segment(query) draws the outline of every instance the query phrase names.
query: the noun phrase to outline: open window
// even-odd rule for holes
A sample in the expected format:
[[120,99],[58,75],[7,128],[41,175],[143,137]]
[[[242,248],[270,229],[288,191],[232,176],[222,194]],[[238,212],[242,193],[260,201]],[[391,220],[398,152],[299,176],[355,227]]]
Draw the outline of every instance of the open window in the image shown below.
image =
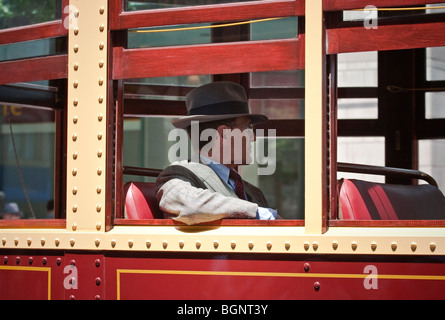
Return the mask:
[[[441,107],[444,89],[442,42],[433,39],[434,29],[426,29],[425,22],[437,26],[445,20],[441,10],[411,10],[407,12],[381,9],[374,19],[375,28],[362,36],[375,40],[374,44],[363,49],[342,51],[333,59],[337,64],[335,77],[337,86],[334,91],[338,96],[336,108],[338,117],[337,164],[338,189],[333,191],[337,194],[338,211],[332,209],[329,226],[443,226],[445,219],[445,202],[443,182],[443,139],[445,135],[444,114]],[[417,38],[407,37],[404,41],[407,49],[402,49],[385,42],[385,37],[392,37],[399,24],[415,22],[427,35],[423,44],[417,43]],[[344,35],[349,34],[351,42],[356,31],[364,30],[364,17],[361,11],[349,11],[342,14],[332,13],[329,24],[350,28],[350,34],[344,29]],[[377,40],[377,33],[382,37]]]
[[[265,1],[213,1],[197,2],[191,7],[188,2],[124,1],[116,26],[113,72],[119,83],[118,99],[122,99],[122,126],[117,128],[118,148],[122,150],[122,182],[116,185],[116,197],[122,196],[121,206],[117,206],[116,223],[137,223],[138,219],[148,219],[145,223],[170,223],[158,220],[157,207],[147,215],[133,215],[127,211],[128,195],[140,195],[145,206],[153,197],[153,185],[159,172],[170,164],[169,150],[177,141],[169,141],[169,134],[173,128],[171,122],[172,118],[186,115],[185,95],[196,86],[215,81],[226,80],[237,82],[245,88],[251,112],[266,114],[271,121],[256,128],[263,131],[266,137],[258,136],[253,150],[260,150],[258,145],[262,144],[264,152],[254,156],[253,164],[239,168],[243,178],[262,189],[272,207],[278,209],[284,219],[281,223],[303,224],[304,212],[304,78],[302,46],[300,37],[301,22],[296,15],[295,8],[285,1],[273,3]],[[153,16],[157,13],[156,20],[164,15],[166,20],[161,22],[141,18]],[[268,132],[273,129],[274,133],[267,138]],[[257,175],[262,170],[268,174]],[[255,221],[242,221],[248,224]]]
[[66,93],[67,31],[63,26],[62,17],[62,1],[49,0],[37,3],[30,1],[3,1],[0,7],[0,68],[3,72],[0,76],[0,204],[2,212],[6,208],[18,213],[7,217],[20,217],[18,221],[8,221],[4,218],[0,221],[1,225],[10,226],[27,225],[28,222],[35,225],[62,226],[57,219],[65,218],[65,196],[66,155],[65,126]]

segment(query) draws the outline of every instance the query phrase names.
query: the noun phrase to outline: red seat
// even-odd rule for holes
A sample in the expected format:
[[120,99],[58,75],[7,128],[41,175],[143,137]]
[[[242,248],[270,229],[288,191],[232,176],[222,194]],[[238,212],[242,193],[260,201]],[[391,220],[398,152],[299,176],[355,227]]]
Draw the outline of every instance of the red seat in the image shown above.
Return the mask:
[[125,185],[125,205],[127,217],[129,219],[160,219],[164,218],[159,206],[156,196],[155,183],[134,182],[130,182]]
[[420,220],[445,219],[445,197],[439,189],[431,185],[396,185],[376,183],[351,179],[342,179],[340,182],[339,201],[341,218],[345,220]]

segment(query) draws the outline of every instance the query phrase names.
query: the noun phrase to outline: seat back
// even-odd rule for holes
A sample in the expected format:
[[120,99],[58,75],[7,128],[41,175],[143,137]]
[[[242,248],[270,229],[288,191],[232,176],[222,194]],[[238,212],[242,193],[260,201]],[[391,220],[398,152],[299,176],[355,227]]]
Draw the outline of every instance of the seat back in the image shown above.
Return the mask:
[[345,220],[422,220],[445,219],[445,197],[439,189],[431,185],[400,185],[384,184],[352,179],[341,179],[339,185],[339,201],[341,218]]
[[125,205],[127,217],[129,219],[160,219],[164,218],[159,206],[156,196],[155,183],[135,182],[129,182],[124,186],[125,194]]

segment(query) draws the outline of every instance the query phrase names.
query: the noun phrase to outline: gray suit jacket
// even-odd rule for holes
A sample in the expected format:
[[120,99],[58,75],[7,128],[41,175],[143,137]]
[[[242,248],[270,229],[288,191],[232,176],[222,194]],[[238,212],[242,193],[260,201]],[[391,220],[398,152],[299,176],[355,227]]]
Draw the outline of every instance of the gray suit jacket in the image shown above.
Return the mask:
[[158,198],[160,208],[164,213],[165,217],[169,218],[189,224],[194,224],[228,218],[236,218],[240,219],[255,218],[258,206],[265,207],[269,207],[265,198],[261,190],[247,182],[243,181],[245,191],[249,201],[239,199],[231,188],[207,165],[198,163],[186,162],[180,162],[172,164],[161,173],[156,182],[157,200]]

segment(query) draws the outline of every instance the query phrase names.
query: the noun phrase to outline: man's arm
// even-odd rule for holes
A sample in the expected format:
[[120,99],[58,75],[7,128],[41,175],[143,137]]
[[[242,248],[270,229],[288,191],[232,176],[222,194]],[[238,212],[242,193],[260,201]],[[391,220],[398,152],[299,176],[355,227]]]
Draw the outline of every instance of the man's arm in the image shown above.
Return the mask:
[[217,220],[225,218],[236,218],[241,219],[252,218],[256,218],[258,206],[257,204],[236,198],[220,194],[207,189],[204,183],[194,174],[185,168],[179,166],[176,168],[169,168],[162,173],[158,178],[157,183],[157,197],[159,204],[161,210],[168,213],[175,220],[188,224],[194,224]]

